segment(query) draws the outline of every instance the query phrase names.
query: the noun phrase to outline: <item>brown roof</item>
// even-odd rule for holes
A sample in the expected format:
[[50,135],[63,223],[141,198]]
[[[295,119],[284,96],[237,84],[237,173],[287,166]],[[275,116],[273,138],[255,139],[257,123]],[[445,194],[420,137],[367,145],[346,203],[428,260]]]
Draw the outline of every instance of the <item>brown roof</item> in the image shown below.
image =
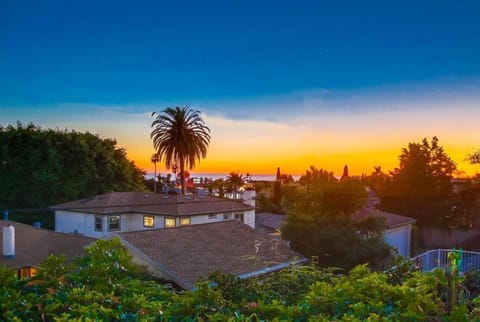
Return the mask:
[[412,218],[400,215],[365,207],[356,213],[353,218],[356,220],[361,220],[370,216],[378,216],[386,219],[386,228],[393,228],[404,225],[416,223],[416,220]]
[[216,271],[238,275],[278,268],[282,263],[287,265],[292,261],[305,259],[288,247],[287,242],[271,235],[263,234],[236,220],[229,221],[172,228],[120,233],[118,234],[122,239],[163,268],[181,287],[190,288],[199,277],[205,277],[210,273]]
[[[11,221],[0,220],[0,225],[2,237],[0,240],[0,247],[2,251],[0,259],[0,266],[15,267],[21,267],[31,265],[38,265],[44,261],[50,254],[60,255],[64,254],[69,261],[80,255],[84,254],[84,247],[95,241],[95,239],[86,237],[79,235],[61,233],[39,228],[34,228],[33,226]],[[12,258],[6,258],[3,256],[3,227],[13,225],[15,229],[14,235],[15,237],[15,256]]]
[[202,214],[218,213],[228,211],[236,211],[253,210],[254,208],[239,201],[227,199],[223,199],[206,196],[196,197],[192,196],[170,195],[139,192],[113,192],[84,199],[53,206],[51,208],[55,210],[64,210],[100,214],[133,213],[144,213],[175,216],[188,215],[188,216]]

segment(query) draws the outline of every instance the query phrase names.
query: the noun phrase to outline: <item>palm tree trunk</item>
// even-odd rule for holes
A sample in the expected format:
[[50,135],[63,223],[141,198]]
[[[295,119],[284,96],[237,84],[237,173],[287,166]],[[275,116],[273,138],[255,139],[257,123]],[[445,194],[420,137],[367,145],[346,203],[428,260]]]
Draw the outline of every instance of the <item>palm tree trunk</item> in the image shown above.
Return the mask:
[[156,162],[154,162],[154,190],[156,194],[157,192],[157,177]]
[[184,161],[182,158],[180,161],[180,173],[181,187],[181,191],[182,195],[185,195],[185,173],[184,169],[185,165],[184,166]]

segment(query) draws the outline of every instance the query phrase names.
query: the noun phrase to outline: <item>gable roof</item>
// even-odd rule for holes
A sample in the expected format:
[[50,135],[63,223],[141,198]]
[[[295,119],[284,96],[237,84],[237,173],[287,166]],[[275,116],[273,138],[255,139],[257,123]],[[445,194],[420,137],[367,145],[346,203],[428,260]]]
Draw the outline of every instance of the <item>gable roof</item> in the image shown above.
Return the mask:
[[254,208],[239,201],[228,199],[223,199],[206,196],[199,197],[178,195],[170,195],[140,192],[114,192],[52,206],[51,208],[55,210],[66,210],[76,212],[84,212],[97,214],[140,213],[175,216],[186,216],[236,211],[254,210]]
[[376,216],[384,218],[386,221],[386,228],[389,229],[399,227],[404,225],[413,224],[417,221],[413,218],[400,215],[366,207],[359,210],[353,217],[356,220],[362,220],[370,216]]
[[247,225],[235,220],[229,221],[172,228],[120,233],[118,235],[128,247],[132,247],[148,258],[175,282],[186,289],[190,289],[199,277],[206,277],[210,273],[218,270],[224,273],[230,273],[246,277],[268,272],[288,266],[292,262],[302,262],[307,260],[300,255],[290,249],[286,241],[279,238],[258,232]]
[[0,228],[2,228],[0,243],[0,247],[3,251],[3,227],[12,225],[15,229],[15,256],[12,258],[5,258],[2,253],[0,259],[0,265],[4,265],[8,267],[22,267],[31,265],[36,266],[42,263],[50,254],[59,255],[65,255],[66,259],[70,261],[79,256],[84,254],[84,247],[95,241],[95,239],[73,234],[68,234],[56,232],[50,230],[38,228],[18,222],[10,221],[0,220]]

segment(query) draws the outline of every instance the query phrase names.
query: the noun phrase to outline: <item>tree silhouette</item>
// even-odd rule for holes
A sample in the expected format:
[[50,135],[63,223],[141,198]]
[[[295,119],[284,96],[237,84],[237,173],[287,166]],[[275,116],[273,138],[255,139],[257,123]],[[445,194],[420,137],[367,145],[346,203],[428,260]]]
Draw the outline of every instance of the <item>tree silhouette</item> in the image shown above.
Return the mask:
[[151,136],[154,147],[161,160],[165,161],[166,168],[169,169],[176,164],[179,168],[182,193],[185,193],[185,168],[194,169],[196,161],[206,157],[208,146],[210,142],[210,130],[205,124],[198,111],[192,110],[188,104],[183,107],[168,107],[159,114],[154,111],[151,115],[154,119],[151,126],[152,128]]
[[156,169],[157,170],[156,166],[157,164],[160,160],[159,155],[157,153],[153,153],[151,157],[151,161],[154,165],[154,188],[155,194],[157,191],[157,173]]
[[244,185],[244,179],[243,175],[236,172],[231,172],[227,177],[226,182],[229,188],[234,194],[234,199],[237,199],[237,196],[238,188]]

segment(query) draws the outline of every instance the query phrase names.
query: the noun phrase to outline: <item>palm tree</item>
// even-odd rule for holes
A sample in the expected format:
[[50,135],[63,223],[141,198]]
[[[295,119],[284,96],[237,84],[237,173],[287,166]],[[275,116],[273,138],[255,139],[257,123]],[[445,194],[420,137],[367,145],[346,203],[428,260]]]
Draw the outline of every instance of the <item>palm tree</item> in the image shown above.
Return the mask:
[[158,153],[153,153],[151,157],[151,161],[154,165],[154,188],[155,194],[157,191],[157,185],[156,187],[157,177],[156,164],[160,161],[160,157],[159,157]]
[[234,199],[237,199],[237,191],[239,187],[243,186],[244,182],[244,178],[243,175],[235,172],[231,172],[227,178],[226,182],[234,192]]
[[159,114],[154,111],[151,115],[154,119],[151,126],[152,128],[151,136],[154,147],[160,159],[165,161],[166,168],[169,169],[176,164],[179,168],[182,194],[185,194],[185,177],[184,179],[185,168],[193,169],[195,165],[196,161],[206,157],[208,146],[210,142],[210,130],[205,124],[198,111],[192,110],[188,104],[183,107],[168,107]]

